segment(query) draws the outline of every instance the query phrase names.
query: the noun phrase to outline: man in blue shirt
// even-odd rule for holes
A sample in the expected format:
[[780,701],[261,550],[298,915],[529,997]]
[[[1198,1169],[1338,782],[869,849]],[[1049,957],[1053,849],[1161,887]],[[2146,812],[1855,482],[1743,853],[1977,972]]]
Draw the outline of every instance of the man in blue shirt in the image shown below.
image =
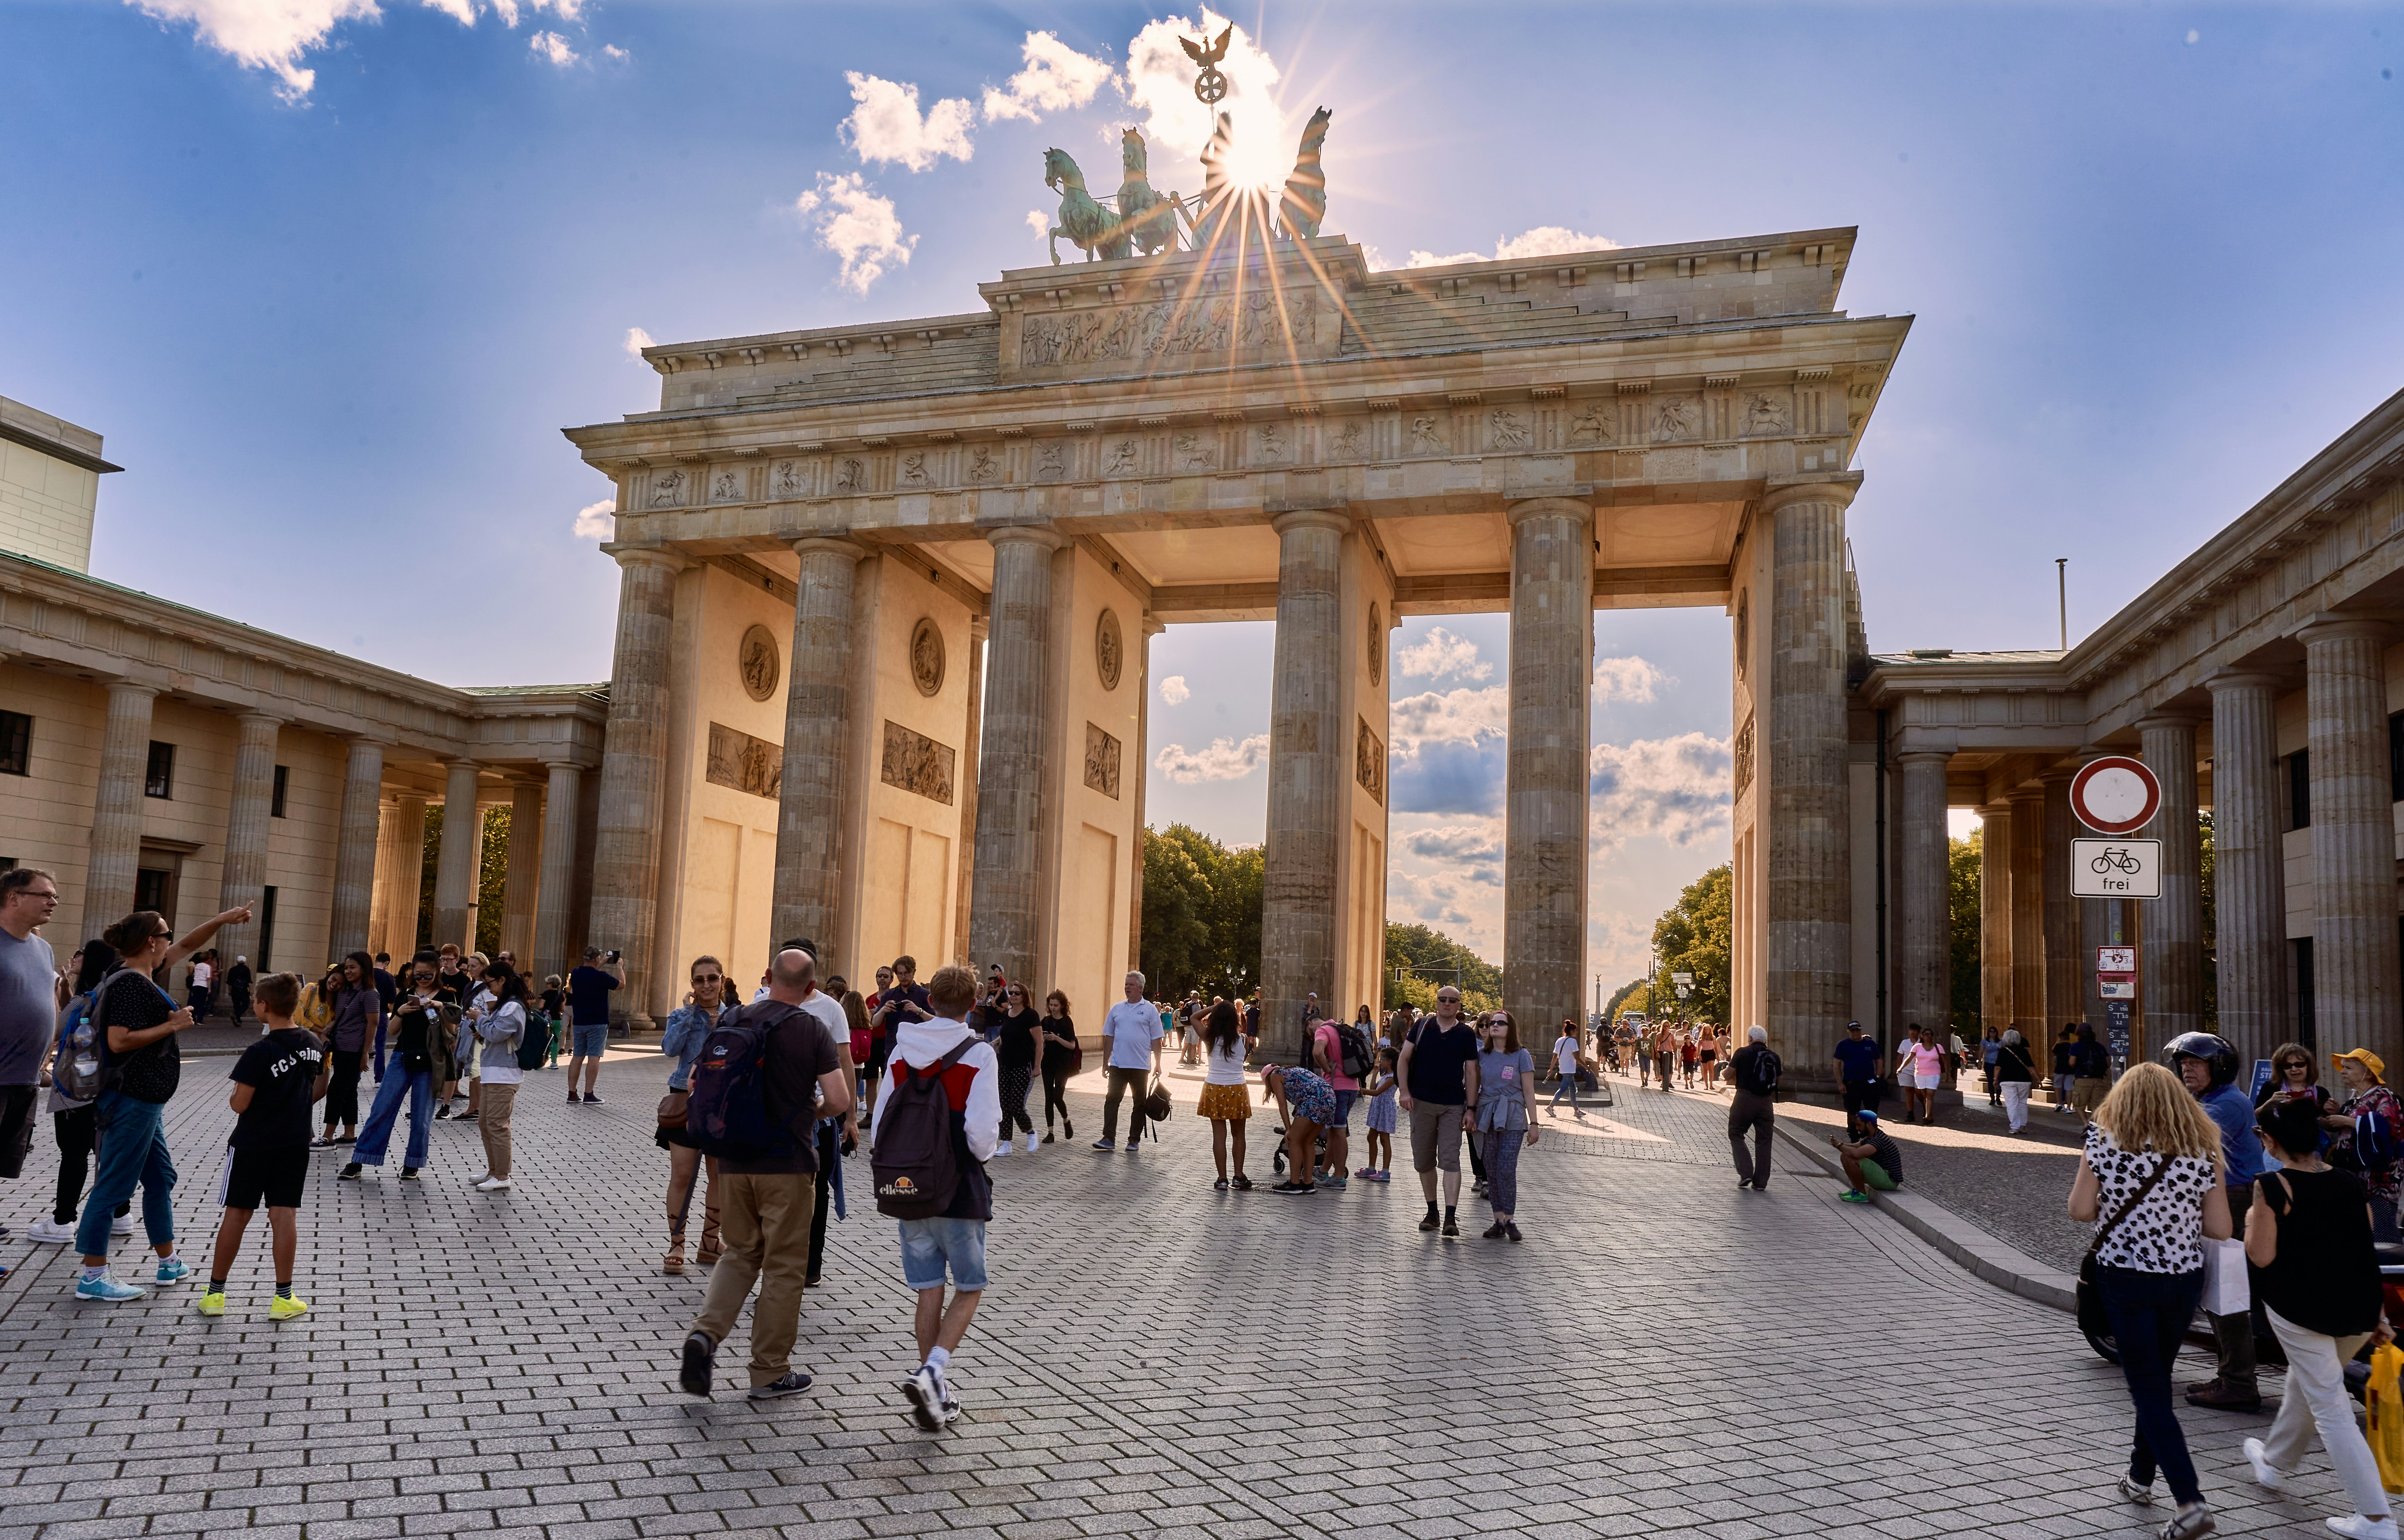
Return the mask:
[[[566,980],[571,1012],[571,1055],[567,1081],[567,1100],[570,1104],[601,1103],[594,1089],[601,1061],[607,1047],[610,1015],[609,994],[624,983],[616,951],[605,955],[597,946],[585,948],[582,964],[571,971]],[[580,1072],[584,1082],[580,1098],[578,1088]]]
[[[2207,1033],[2188,1033],[2173,1039],[2166,1051],[2172,1064],[2220,1131],[2225,1164],[2225,1181],[2236,1239],[2243,1241],[2255,1182],[2270,1165],[2255,1131],[2255,1116],[2250,1098],[2234,1083],[2239,1066],[2237,1052],[2226,1040]],[[2193,1405],[2253,1413],[2261,1410],[2251,1311],[2227,1315],[2210,1315],[2218,1352],[2218,1373],[2213,1381],[2187,1387],[2187,1399]]]
[[1878,1043],[1865,1034],[1858,1021],[1848,1021],[1844,1038],[1835,1046],[1834,1059],[1848,1120],[1848,1131],[1857,1135],[1862,1131],[1858,1115],[1866,1108],[1875,1109],[1878,1098],[1877,1074],[1881,1055]]

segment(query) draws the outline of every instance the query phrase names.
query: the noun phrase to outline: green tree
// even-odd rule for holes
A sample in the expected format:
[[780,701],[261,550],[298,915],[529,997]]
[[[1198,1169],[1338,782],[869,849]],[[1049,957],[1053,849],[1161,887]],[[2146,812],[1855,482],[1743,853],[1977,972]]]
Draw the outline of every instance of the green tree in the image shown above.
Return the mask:
[[[1665,1011],[1673,1006],[1681,1018],[1716,1025],[1729,1025],[1732,946],[1732,868],[1726,863],[1710,869],[1682,891],[1679,900],[1657,920],[1653,936],[1662,984],[1656,996]],[[1681,1002],[1670,989],[1668,976],[1681,971],[1693,975],[1689,995]]]
[[1951,1025],[1968,1040],[1977,1039],[1982,1027],[1980,890],[1983,828],[1976,828],[1965,839],[1949,839],[1950,936],[1949,1002]]
[[[505,901],[508,852],[511,809],[504,804],[485,811],[483,817],[483,841],[477,895],[478,912],[474,949],[490,956],[497,952]],[[438,946],[455,937],[434,938],[434,899],[445,807],[440,804],[426,808],[419,877],[415,945],[420,948]]]
[[1642,1010],[1645,1006],[1644,992],[1650,980],[1645,975],[1639,975],[1616,990],[1609,997],[1603,1014],[1606,1022],[1614,1023],[1624,1008]]
[[1424,1011],[1433,1009],[1436,988],[1454,982],[1456,968],[1464,1009],[1473,1012],[1501,1009],[1502,990],[1502,970],[1449,936],[1423,925],[1390,923],[1386,927],[1384,1007],[1391,1009],[1407,1003]]
[[1212,941],[1220,987],[1213,990],[1234,999],[1260,985],[1262,969],[1262,920],[1264,905],[1265,848],[1253,846],[1221,853],[1220,866],[1213,874]]
[[1181,994],[1191,989],[1235,998],[1258,985],[1260,971],[1264,854],[1257,846],[1231,851],[1218,840],[1181,823],[1161,830],[1148,830],[1144,849],[1144,891],[1139,965],[1159,994]]

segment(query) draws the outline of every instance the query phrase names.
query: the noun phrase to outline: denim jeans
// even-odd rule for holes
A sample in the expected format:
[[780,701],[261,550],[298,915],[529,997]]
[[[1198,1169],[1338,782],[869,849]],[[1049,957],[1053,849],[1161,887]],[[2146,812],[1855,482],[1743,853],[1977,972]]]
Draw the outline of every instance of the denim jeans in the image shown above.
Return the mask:
[[2201,1500],[2199,1480],[2173,1405],[2172,1375],[2176,1356],[2201,1298],[2205,1276],[2201,1269],[2180,1274],[2148,1272],[2098,1263],[2096,1277],[2135,1410],[2135,1427],[2129,1469],[2131,1479],[2149,1486],[2159,1464],[2175,1500],[2182,1505]]
[[155,1247],[174,1241],[173,1189],[177,1177],[161,1130],[164,1104],[139,1101],[116,1090],[104,1091],[95,1105],[99,1133],[98,1170],[77,1228],[77,1244],[81,1256],[105,1256],[108,1251],[110,1222],[117,1206],[130,1199],[137,1182],[143,1189],[143,1214],[147,1237]]
[[382,1166],[405,1093],[409,1103],[409,1131],[404,1165],[422,1168],[426,1162],[429,1147],[433,1088],[431,1071],[403,1071],[396,1056],[378,1086],[373,1106],[353,1150],[352,1158],[362,1165]]

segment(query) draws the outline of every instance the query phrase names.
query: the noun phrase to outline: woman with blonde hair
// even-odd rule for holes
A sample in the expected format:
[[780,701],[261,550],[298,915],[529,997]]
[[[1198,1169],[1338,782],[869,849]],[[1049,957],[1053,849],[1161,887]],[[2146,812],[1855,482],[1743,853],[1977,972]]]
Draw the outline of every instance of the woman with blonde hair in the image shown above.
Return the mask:
[[2173,1404],[2171,1370],[2201,1296],[2204,1280],[2201,1241],[2229,1239],[2233,1228],[2224,1183],[2221,1132],[2176,1074],[2149,1061],[2130,1068],[2095,1111],[2067,1206],[2072,1219],[2099,1225],[2090,1251],[2097,1291],[2108,1317],[2136,1415],[2129,1469],[2117,1484],[2118,1494],[2131,1503],[2152,1505],[2157,1467],[2167,1479],[2177,1510],[2160,1531],[2163,1540],[2191,1540],[2215,1529]]

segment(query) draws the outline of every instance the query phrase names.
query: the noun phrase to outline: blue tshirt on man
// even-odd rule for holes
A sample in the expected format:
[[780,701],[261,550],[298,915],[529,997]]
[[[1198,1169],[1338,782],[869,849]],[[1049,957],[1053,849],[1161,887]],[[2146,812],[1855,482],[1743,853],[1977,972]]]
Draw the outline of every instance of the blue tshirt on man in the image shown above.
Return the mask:
[[582,1026],[606,1026],[609,1020],[609,992],[619,987],[618,980],[605,970],[588,965],[580,965],[571,972],[568,981],[573,1024]]
[[2255,1135],[2256,1117],[2252,1103],[2240,1088],[2233,1083],[2223,1086],[2199,1098],[2221,1133],[2226,1168],[2225,1183],[2233,1187],[2252,1183],[2268,1170],[2271,1162],[2264,1156],[2259,1139]]
[[1841,1067],[1843,1083],[1850,1085],[1866,1084],[1875,1080],[1881,1056],[1878,1042],[1866,1035],[1859,1038],[1839,1040],[1835,1046],[1834,1056]]

